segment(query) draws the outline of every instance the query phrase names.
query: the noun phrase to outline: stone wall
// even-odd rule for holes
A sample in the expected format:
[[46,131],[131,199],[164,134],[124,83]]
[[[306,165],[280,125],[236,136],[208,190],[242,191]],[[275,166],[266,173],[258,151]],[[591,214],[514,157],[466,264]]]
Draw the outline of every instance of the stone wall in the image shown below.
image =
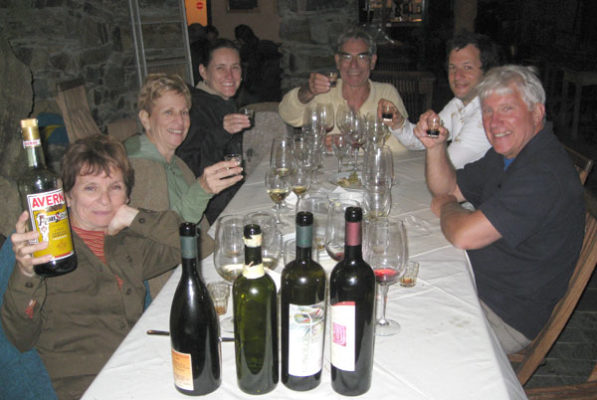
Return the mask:
[[282,43],[281,51],[283,55],[282,66],[284,73],[282,81],[282,88],[284,92],[305,82],[310,72],[335,67],[333,58],[336,40],[342,31],[348,26],[357,24],[358,18],[358,0],[278,0],[278,7],[280,14],[280,38]]

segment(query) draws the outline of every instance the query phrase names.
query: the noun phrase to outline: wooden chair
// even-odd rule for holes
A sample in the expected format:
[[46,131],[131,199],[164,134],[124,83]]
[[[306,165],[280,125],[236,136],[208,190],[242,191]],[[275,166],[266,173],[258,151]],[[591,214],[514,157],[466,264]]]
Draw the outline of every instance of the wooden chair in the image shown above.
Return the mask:
[[432,73],[419,71],[380,71],[374,70],[371,74],[371,80],[376,81],[390,83],[397,89],[404,103],[411,120],[417,120],[421,114],[432,106],[435,77]]
[[592,169],[594,162],[593,160],[583,155],[569,147],[563,146],[572,160],[579,174],[580,180],[583,186],[585,184],[588,177]]
[[528,389],[525,391],[529,400],[592,400],[597,399],[597,363],[595,367],[585,383],[570,385],[551,387],[544,387]]
[[534,340],[524,349],[520,352],[509,355],[509,360],[516,364],[515,369],[519,381],[523,385],[529,380],[559,336],[575,308],[595,268],[597,261],[597,220],[588,212],[586,216],[585,234],[579,258],[569,282],[567,291],[554,308],[550,317],[546,324]]
[[108,135],[112,136],[123,142],[130,137],[137,133],[142,131],[139,127],[136,118],[123,118],[112,122],[107,125],[107,131]]
[[69,140],[72,144],[77,139],[101,133],[101,132],[91,114],[87,99],[84,83],[83,79],[77,79],[65,82],[58,84],[58,92],[56,101],[61,110],[65,124]]
[[254,127],[248,130],[243,133],[243,156],[245,172],[247,176],[251,174],[259,163],[264,157],[269,157],[269,153],[271,149],[271,145],[273,138],[287,132],[288,127],[281,118],[277,111],[256,111],[255,116],[255,123]]

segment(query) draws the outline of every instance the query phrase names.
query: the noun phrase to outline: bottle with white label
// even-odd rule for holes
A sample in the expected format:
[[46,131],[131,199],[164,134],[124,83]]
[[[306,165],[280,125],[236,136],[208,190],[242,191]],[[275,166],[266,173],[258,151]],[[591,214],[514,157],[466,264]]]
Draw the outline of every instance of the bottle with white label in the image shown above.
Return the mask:
[[326,279],[325,272],[319,264],[312,260],[313,214],[309,212],[299,212],[296,216],[296,259],[287,264],[282,272],[281,279],[281,311],[282,381],[284,385],[293,390],[304,391],[312,389],[318,386],[321,380],[325,327],[325,293]]
[[221,385],[221,352],[219,322],[212,300],[206,287],[197,271],[197,241],[195,224],[186,222],[181,224],[179,229],[181,244],[182,266],[182,275],[173,298],[170,315],[170,331],[172,362],[173,366],[175,387],[180,392],[189,395],[203,395],[213,392]]
[[72,241],[72,236],[64,193],[56,175],[46,168],[45,161],[38,126],[37,119],[23,119],[21,124],[23,139],[23,146],[26,152],[28,168],[18,181],[18,186],[23,207],[29,212],[30,230],[37,230],[39,236],[35,243],[48,242],[47,248],[33,253],[33,257],[40,257],[51,254],[53,258],[50,262],[33,266],[36,274],[45,277],[58,276],[73,271],[77,265],[77,260]]
[[331,334],[330,354],[331,358],[331,372],[332,386],[335,391],[343,395],[354,396],[362,394],[369,390],[371,383],[375,336],[375,278],[372,268],[362,259],[362,239],[361,235],[362,211],[361,207],[347,207],[345,214],[345,258],[335,266],[330,276]]

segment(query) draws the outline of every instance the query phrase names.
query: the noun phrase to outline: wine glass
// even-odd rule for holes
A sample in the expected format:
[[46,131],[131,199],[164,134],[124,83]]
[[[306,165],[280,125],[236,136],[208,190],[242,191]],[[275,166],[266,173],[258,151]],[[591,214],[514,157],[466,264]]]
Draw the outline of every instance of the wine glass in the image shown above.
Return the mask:
[[368,146],[364,154],[361,177],[362,179],[363,186],[369,190],[373,190],[379,187],[391,188],[394,180],[394,173],[393,158],[391,150],[387,144],[381,147],[373,146]]
[[273,210],[275,211],[276,219],[276,223],[280,225],[284,225],[281,220],[280,217],[281,204],[291,191],[289,175],[282,175],[275,169],[269,169],[266,173],[265,180],[265,184],[267,192],[274,204]]
[[320,112],[321,107],[317,104],[306,106],[303,115],[303,127],[309,128],[315,132],[320,133],[325,133],[325,125],[322,120],[322,116]]
[[363,209],[368,219],[373,219],[386,217],[389,215],[391,208],[391,189],[387,186],[378,186],[376,187],[368,187],[364,194]]
[[[241,274],[244,263],[244,251],[243,232],[244,224],[242,215],[226,215],[218,218],[216,222],[215,241],[215,248],[213,254],[215,268],[219,275],[231,285],[237,277]],[[221,324],[222,330],[229,332],[233,332],[232,318],[228,317],[222,320]]]
[[244,225],[251,224],[255,224],[261,226],[262,236],[262,243],[261,247],[262,253],[262,260],[263,264],[266,269],[273,270],[277,267],[279,258],[280,258],[282,246],[282,235],[277,228],[276,218],[272,213],[265,211],[258,211],[247,214],[244,218]]
[[331,139],[332,149],[338,161],[338,175],[341,171],[342,163],[345,157],[348,153],[351,148],[351,145],[349,139],[346,134],[338,133],[329,135]]
[[404,271],[408,257],[407,240],[406,232],[402,221],[393,219],[384,218],[380,219],[369,220],[365,225],[363,256],[364,260],[372,266],[378,286],[378,296],[382,302],[380,315],[376,323],[376,335],[381,336],[394,335],[400,331],[400,323],[386,318],[387,293],[390,285],[396,283]]
[[317,106],[317,111],[319,115],[319,119],[326,132],[330,132],[334,127],[334,109],[332,103],[318,103]]
[[355,116],[354,112],[345,104],[341,104],[337,106],[336,117],[336,125],[341,133],[347,134],[350,132]]
[[290,180],[291,188],[299,200],[310,188],[311,184],[311,171],[306,168],[298,167],[293,170],[290,176]]
[[355,116],[352,120],[352,122],[349,133],[349,138],[350,138],[353,151],[353,172],[356,172],[357,168],[358,153],[360,149],[364,143],[366,139],[365,130],[366,126],[365,119],[358,116]]
[[325,248],[328,254],[333,260],[338,261],[342,260],[344,256],[345,236],[345,211],[347,207],[358,207],[361,205],[358,201],[350,199],[333,199],[329,201],[328,210],[328,215],[326,224],[325,243]]
[[274,169],[278,175],[288,175],[294,167],[294,159],[292,149],[292,143],[291,138],[285,135],[281,137],[277,137],[272,140],[270,155],[270,169]]

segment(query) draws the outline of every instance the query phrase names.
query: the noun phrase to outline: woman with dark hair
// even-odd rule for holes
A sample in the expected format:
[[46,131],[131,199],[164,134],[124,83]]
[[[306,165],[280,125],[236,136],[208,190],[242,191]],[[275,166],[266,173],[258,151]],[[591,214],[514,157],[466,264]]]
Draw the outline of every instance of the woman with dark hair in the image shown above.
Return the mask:
[[[234,97],[241,83],[242,68],[238,49],[232,41],[225,39],[218,39],[209,46],[204,62],[199,67],[199,72],[203,80],[191,91],[192,101],[190,112],[190,128],[187,136],[175,153],[186,163],[196,176],[200,176],[206,167],[223,160],[225,155],[230,153],[242,154],[242,131],[250,127],[249,117],[237,111]],[[239,182],[234,185],[222,191],[211,199],[204,213],[211,225],[234,195],[243,182]]]
[[35,274],[32,266],[50,261],[51,256],[34,257],[32,252],[47,248],[48,242],[30,243],[39,237],[36,231],[27,232],[28,211],[23,211],[16,224],[16,232],[11,237],[16,260],[1,309],[2,324],[8,339],[22,352],[33,348],[37,349],[47,369],[59,399],[76,399],[80,397],[143,312],[146,289],[143,281],[175,267],[181,258],[177,230],[180,220],[174,211],[151,212],[131,207],[128,203],[134,179],[134,173],[122,144],[114,139],[104,135],[97,135],[79,140],[70,146],[63,158],[61,167],[63,186],[70,212],[70,220],[78,263],[75,270],[67,274],[50,278],[43,278]]

